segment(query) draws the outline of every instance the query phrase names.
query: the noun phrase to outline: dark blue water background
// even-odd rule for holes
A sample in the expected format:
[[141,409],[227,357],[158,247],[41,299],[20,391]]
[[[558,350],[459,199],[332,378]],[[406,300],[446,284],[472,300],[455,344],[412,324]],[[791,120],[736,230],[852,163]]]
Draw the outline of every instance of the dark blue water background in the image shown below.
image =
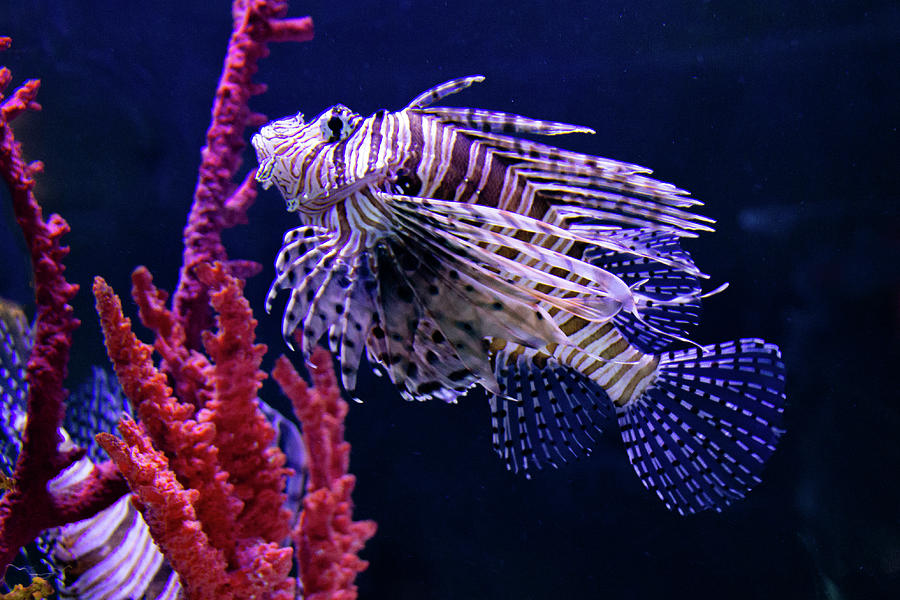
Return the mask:
[[[563,146],[645,165],[708,203],[705,212],[718,220],[718,232],[687,243],[699,266],[731,289],[707,302],[698,342],[759,335],[782,346],[788,367],[787,431],[757,490],[724,513],[679,518],[642,488],[615,434],[605,436],[593,457],[528,481],[508,473],[490,450],[488,405],[479,394],[454,406],[405,403],[385,380],[363,376],[365,404],[352,406],[347,428],[357,480],[356,515],[379,521],[379,532],[362,554],[372,565],[359,579],[362,599],[751,598],[900,598],[900,416],[897,379],[900,302],[898,183],[900,12],[895,2],[663,2],[659,1],[407,2],[294,2],[293,16],[313,15],[318,33],[312,44],[275,44],[258,77],[271,88],[251,106],[275,118],[301,110],[310,116],[339,101],[362,113],[400,108],[420,91],[452,77],[482,72],[489,79],[451,102],[588,125],[598,134],[556,139]],[[34,1],[0,5],[0,33],[13,36],[14,47],[0,56],[16,78],[41,77],[43,111],[16,121],[27,157],[47,163],[37,191],[46,211],[60,211],[72,226],[68,278],[84,286],[74,305],[84,324],[76,335],[71,371],[75,383],[106,360],[88,288],[97,273],[127,296],[131,269],[146,264],[163,288],[173,289],[181,256],[181,237],[230,25],[229,2]],[[278,330],[280,315],[266,316],[261,307],[282,233],[294,224],[276,191],[261,194],[248,223],[227,234],[230,257],[261,261],[266,271],[249,282],[246,293],[258,312],[260,339],[270,345],[267,365],[284,349]],[[4,196],[0,211],[0,295],[29,303],[27,263]],[[279,403],[276,386],[266,383],[265,398]]]

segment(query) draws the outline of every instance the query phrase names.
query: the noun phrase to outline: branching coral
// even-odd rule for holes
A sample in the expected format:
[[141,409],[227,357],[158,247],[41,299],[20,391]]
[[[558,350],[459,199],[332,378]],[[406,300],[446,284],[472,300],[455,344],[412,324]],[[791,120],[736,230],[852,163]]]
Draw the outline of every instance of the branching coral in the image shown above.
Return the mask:
[[[192,206],[184,234],[185,246],[179,284],[173,302],[177,316],[185,326],[185,334],[188,347],[199,348],[200,332],[210,327],[205,284],[197,278],[194,268],[198,264],[215,261],[225,262],[227,257],[220,235],[223,229],[246,222],[246,211],[255,199],[254,171],[249,172],[237,187],[233,181],[240,165],[246,127],[257,127],[266,122],[265,116],[251,111],[247,105],[251,96],[264,93],[266,86],[252,81],[259,60],[268,54],[267,42],[307,41],[313,38],[313,24],[311,18],[286,19],[287,5],[286,0],[234,0],[232,10],[234,24],[212,111],[213,119],[208,130]],[[229,262],[232,272],[240,277],[258,269],[256,263]]]
[[[110,463],[98,465],[87,479],[74,489],[56,495],[48,490],[47,483],[83,455],[84,449],[61,452],[58,445],[61,440],[58,431],[64,417],[64,402],[67,392],[63,386],[68,364],[72,332],[79,324],[69,303],[79,288],[65,280],[63,261],[69,249],[61,244],[61,238],[68,230],[68,224],[57,214],[45,220],[33,192],[35,175],[42,170],[41,162],[27,163],[10,127],[10,122],[26,110],[38,110],[40,106],[35,99],[39,85],[38,80],[28,80],[0,104],[0,172],[10,192],[14,211],[30,252],[34,273],[36,308],[34,342],[27,368],[28,387],[27,418],[20,451],[13,475],[14,485],[0,500],[0,575],[4,574],[18,550],[45,529],[88,517],[126,493],[124,482]],[[11,83],[11,72],[0,67],[0,93]],[[0,38],[0,49],[9,48],[10,38]]]
[[0,600],[37,600],[51,597],[54,591],[51,585],[45,579],[36,576],[29,586],[16,585],[8,594],[0,594]]
[[[138,419],[120,422],[121,439],[105,432],[96,439],[115,462],[100,465],[81,487],[61,498],[49,496],[46,483],[83,453],[60,453],[57,447],[71,330],[79,324],[67,303],[78,288],[64,281],[61,261],[68,251],[58,241],[68,226],[56,214],[45,222],[32,193],[33,179],[41,164],[26,165],[7,122],[26,109],[36,110],[37,82],[27,82],[3,104],[1,168],[12,192],[16,214],[33,255],[38,306],[36,341],[29,368],[28,422],[12,484],[0,503],[0,564],[5,568],[18,548],[46,528],[86,517],[126,492],[125,478],[157,544],[178,574],[188,598],[266,598],[284,600],[295,597],[296,585],[291,575],[290,514],[284,507],[285,457],[272,443],[275,433],[259,409],[257,396],[265,375],[259,368],[266,347],[253,341],[256,322],[244,296],[242,277],[259,268],[253,262],[229,261],[220,237],[223,230],[246,220],[246,211],[255,198],[253,170],[235,184],[246,126],[259,126],[266,118],[249,110],[248,99],[266,88],[252,81],[258,60],[267,54],[268,41],[307,41],[313,36],[311,19],[284,19],[288,4],[281,0],[234,0],[234,27],[217,91],[193,203],[184,234],[185,249],[178,287],[171,300],[154,286],[149,270],[139,266],[131,278],[141,321],[156,335],[153,347],[137,340],[113,290],[98,277],[93,288],[110,358]],[[355,479],[346,473],[349,449],[342,436],[346,404],[340,398],[327,351],[313,356],[315,389],[311,392],[284,359],[278,366],[279,379],[309,430],[307,445],[315,472],[295,536],[307,598],[355,598],[354,576],[366,566],[355,554],[375,531],[374,522],[352,523],[350,494]],[[9,71],[0,70],[0,87],[9,83]]]
[[[120,426],[124,442],[108,434],[98,436],[98,442],[111,454],[135,493],[152,534],[180,576],[190,598],[290,598],[294,583],[287,577],[291,564],[291,549],[278,547],[289,531],[289,514],[284,509],[284,456],[271,443],[275,434],[255,403],[264,374],[258,369],[265,347],[253,343],[256,322],[242,293],[241,281],[224,273],[222,266],[197,265],[201,280],[212,290],[211,301],[219,313],[217,333],[204,332],[203,339],[211,360],[195,351],[192,363],[207,384],[200,396],[208,398],[199,408],[174,398],[165,376],[152,364],[152,348],[136,339],[113,291],[98,277],[94,289],[110,359],[143,427],[127,419]],[[161,297],[149,281],[146,269],[135,272],[135,294],[145,293],[154,298]],[[173,318],[159,306],[155,314],[161,318]]]
[[278,360],[272,374],[292,402],[296,414],[302,423],[309,462],[309,480],[300,522],[294,534],[300,567],[300,574],[307,600],[351,600],[356,598],[355,575],[369,566],[367,562],[359,559],[356,554],[375,532],[376,524],[371,521],[352,522],[352,502],[350,497],[355,484],[355,477],[348,473],[350,444],[343,440],[343,422],[348,410],[347,402],[341,398],[329,353],[318,347],[311,356],[311,369],[314,388],[310,390],[284,356]]

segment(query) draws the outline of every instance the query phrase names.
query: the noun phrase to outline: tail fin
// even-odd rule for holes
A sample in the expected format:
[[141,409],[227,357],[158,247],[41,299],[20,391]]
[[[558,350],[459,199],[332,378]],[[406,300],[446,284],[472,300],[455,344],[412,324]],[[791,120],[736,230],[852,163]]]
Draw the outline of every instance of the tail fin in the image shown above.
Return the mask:
[[764,464],[773,452],[780,435],[784,403],[784,367],[777,346],[755,339],[741,340],[663,354],[655,381],[638,399],[619,409],[618,420],[630,461],[646,488],[656,493],[669,509],[685,514],[712,508],[719,512],[733,501],[741,498],[757,483]]

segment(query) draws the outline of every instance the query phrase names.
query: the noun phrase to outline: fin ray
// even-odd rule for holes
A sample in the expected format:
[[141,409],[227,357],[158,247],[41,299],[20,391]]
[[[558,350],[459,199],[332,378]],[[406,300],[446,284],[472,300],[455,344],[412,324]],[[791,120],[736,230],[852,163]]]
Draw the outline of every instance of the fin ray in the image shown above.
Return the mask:
[[439,118],[442,122],[457,125],[471,129],[501,133],[520,133],[538,135],[557,135],[577,133],[596,133],[593,129],[587,127],[557,122],[534,119],[510,113],[478,109],[449,107],[429,107],[421,109],[423,113]]

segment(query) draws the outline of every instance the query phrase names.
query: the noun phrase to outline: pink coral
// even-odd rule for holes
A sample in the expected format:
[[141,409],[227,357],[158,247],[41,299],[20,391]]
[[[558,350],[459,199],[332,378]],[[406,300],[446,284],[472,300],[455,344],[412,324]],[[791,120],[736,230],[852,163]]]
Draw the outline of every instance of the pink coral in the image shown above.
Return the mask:
[[[33,192],[35,175],[42,170],[41,162],[26,163],[9,123],[25,110],[37,110],[41,107],[35,100],[39,85],[38,80],[28,80],[0,105],[0,172],[11,194],[14,212],[25,237],[33,265],[37,311],[33,348],[27,366],[28,395],[27,404],[27,420],[20,453],[13,473],[14,487],[0,499],[0,575],[3,575],[20,547],[30,542],[44,529],[91,516],[125,493],[124,482],[110,463],[98,465],[87,479],[76,488],[57,495],[47,490],[47,483],[84,454],[83,448],[60,453],[58,431],[64,415],[64,402],[67,392],[63,386],[68,364],[72,332],[79,324],[69,303],[79,288],[65,280],[63,261],[69,249],[61,244],[61,237],[69,230],[66,221],[56,214],[45,220]],[[11,82],[11,72],[4,67],[0,69],[0,93]],[[9,38],[0,38],[0,49],[7,49],[11,43]]]
[[110,455],[122,471],[138,500],[141,511],[156,542],[165,549],[167,559],[180,576],[190,598],[210,598],[225,597],[225,585],[227,581],[225,560],[221,552],[212,548],[194,509],[199,493],[195,490],[186,490],[175,478],[164,455],[152,447],[149,437],[134,421],[127,419],[120,424],[121,440],[110,434],[99,433],[96,440]]
[[[282,545],[290,535],[289,516],[284,506],[284,456],[273,444],[274,432],[259,410],[257,395],[265,375],[259,368],[266,347],[254,342],[255,323],[240,278],[259,268],[253,263],[229,261],[220,237],[224,229],[246,220],[246,211],[256,196],[252,171],[235,184],[246,127],[264,123],[264,116],[249,111],[248,100],[266,88],[252,81],[258,60],[267,54],[266,42],[312,39],[312,20],[284,18],[288,4],[282,0],[234,0],[234,27],[217,92],[193,203],[184,234],[184,259],[176,292],[171,299],[154,286],[150,272],[141,266],[133,272],[133,294],[142,322],[156,335],[153,347],[137,340],[113,290],[97,277],[94,292],[110,358],[139,420],[124,419],[120,425],[121,439],[106,433],[97,437],[126,479],[155,539],[180,577],[189,598],[293,598],[296,586],[289,576],[293,550]],[[38,311],[37,339],[28,377],[32,385],[25,443],[15,475],[17,486],[0,503],[0,565],[6,565],[17,549],[45,528],[88,516],[126,491],[120,474],[111,463],[102,464],[66,504],[56,497],[41,503],[45,483],[80,454],[55,452],[71,329],[78,325],[67,303],[77,288],[64,281],[61,260],[68,251],[58,243],[67,226],[57,215],[45,223],[30,191],[40,164],[25,165],[6,122],[24,109],[35,109],[36,82],[28,82],[3,105],[3,148],[0,163],[14,196],[14,205],[35,259]],[[309,430],[307,444],[314,470],[300,525],[294,534],[307,598],[355,598],[354,576],[367,566],[355,554],[375,531],[375,523],[351,521],[353,476],[347,474],[349,444],[344,442],[342,421],[347,409],[339,394],[328,353],[321,350],[313,355],[315,389],[309,393],[299,376],[281,360],[276,372]],[[9,72],[2,70],[0,84],[8,84]]]
[[[242,282],[224,273],[222,266],[197,265],[202,281],[211,288],[211,302],[219,313],[217,332],[204,331],[203,339],[212,360],[194,352],[195,367],[204,374],[206,402],[200,407],[177,400],[162,373],[152,363],[152,348],[136,339],[113,291],[98,277],[93,287],[109,354],[124,390],[141,421],[141,427],[127,419],[120,425],[124,443],[108,435],[98,436],[98,442],[109,452],[127,479],[154,538],[180,576],[189,598],[290,598],[294,582],[288,578],[292,550],[278,546],[288,535],[290,514],[283,508],[285,475],[284,456],[271,444],[275,433],[259,410],[256,397],[264,375],[258,367],[266,347],[252,343],[256,324],[242,290]],[[142,269],[135,273],[135,290],[158,296]],[[174,506],[186,523],[177,524],[169,515]],[[271,575],[261,580],[259,570]],[[155,315],[165,317],[161,307]]]
[[354,580],[356,575],[369,565],[356,554],[376,531],[376,524],[371,521],[353,521],[351,493],[355,485],[355,476],[348,474],[350,445],[343,439],[343,422],[348,410],[347,402],[341,398],[333,369],[331,355],[321,348],[316,348],[311,357],[311,368],[314,387],[310,390],[285,357],[280,357],[272,373],[284,392],[292,401],[295,412],[302,424],[309,461],[309,479],[300,522],[294,534],[300,567],[300,575],[307,600],[354,600],[357,596]]
[[[197,277],[193,267],[204,262],[228,261],[221,239],[221,230],[246,221],[246,211],[255,199],[254,171],[249,172],[238,186],[233,181],[241,162],[241,152],[245,146],[244,133],[247,126],[256,127],[266,122],[265,116],[250,111],[248,104],[251,97],[265,91],[265,86],[252,81],[259,60],[268,54],[266,43],[284,41],[307,41],[313,38],[313,24],[311,18],[285,19],[288,3],[284,0],[234,0],[232,9],[234,26],[213,106],[213,119],[206,135],[207,144],[201,151],[202,160],[192,206],[184,234],[185,246],[179,284],[173,302],[176,314],[184,325],[188,347],[199,348],[201,331],[210,327],[206,294],[208,288]],[[230,266],[236,275],[244,276],[259,269],[254,263],[232,262]]]

